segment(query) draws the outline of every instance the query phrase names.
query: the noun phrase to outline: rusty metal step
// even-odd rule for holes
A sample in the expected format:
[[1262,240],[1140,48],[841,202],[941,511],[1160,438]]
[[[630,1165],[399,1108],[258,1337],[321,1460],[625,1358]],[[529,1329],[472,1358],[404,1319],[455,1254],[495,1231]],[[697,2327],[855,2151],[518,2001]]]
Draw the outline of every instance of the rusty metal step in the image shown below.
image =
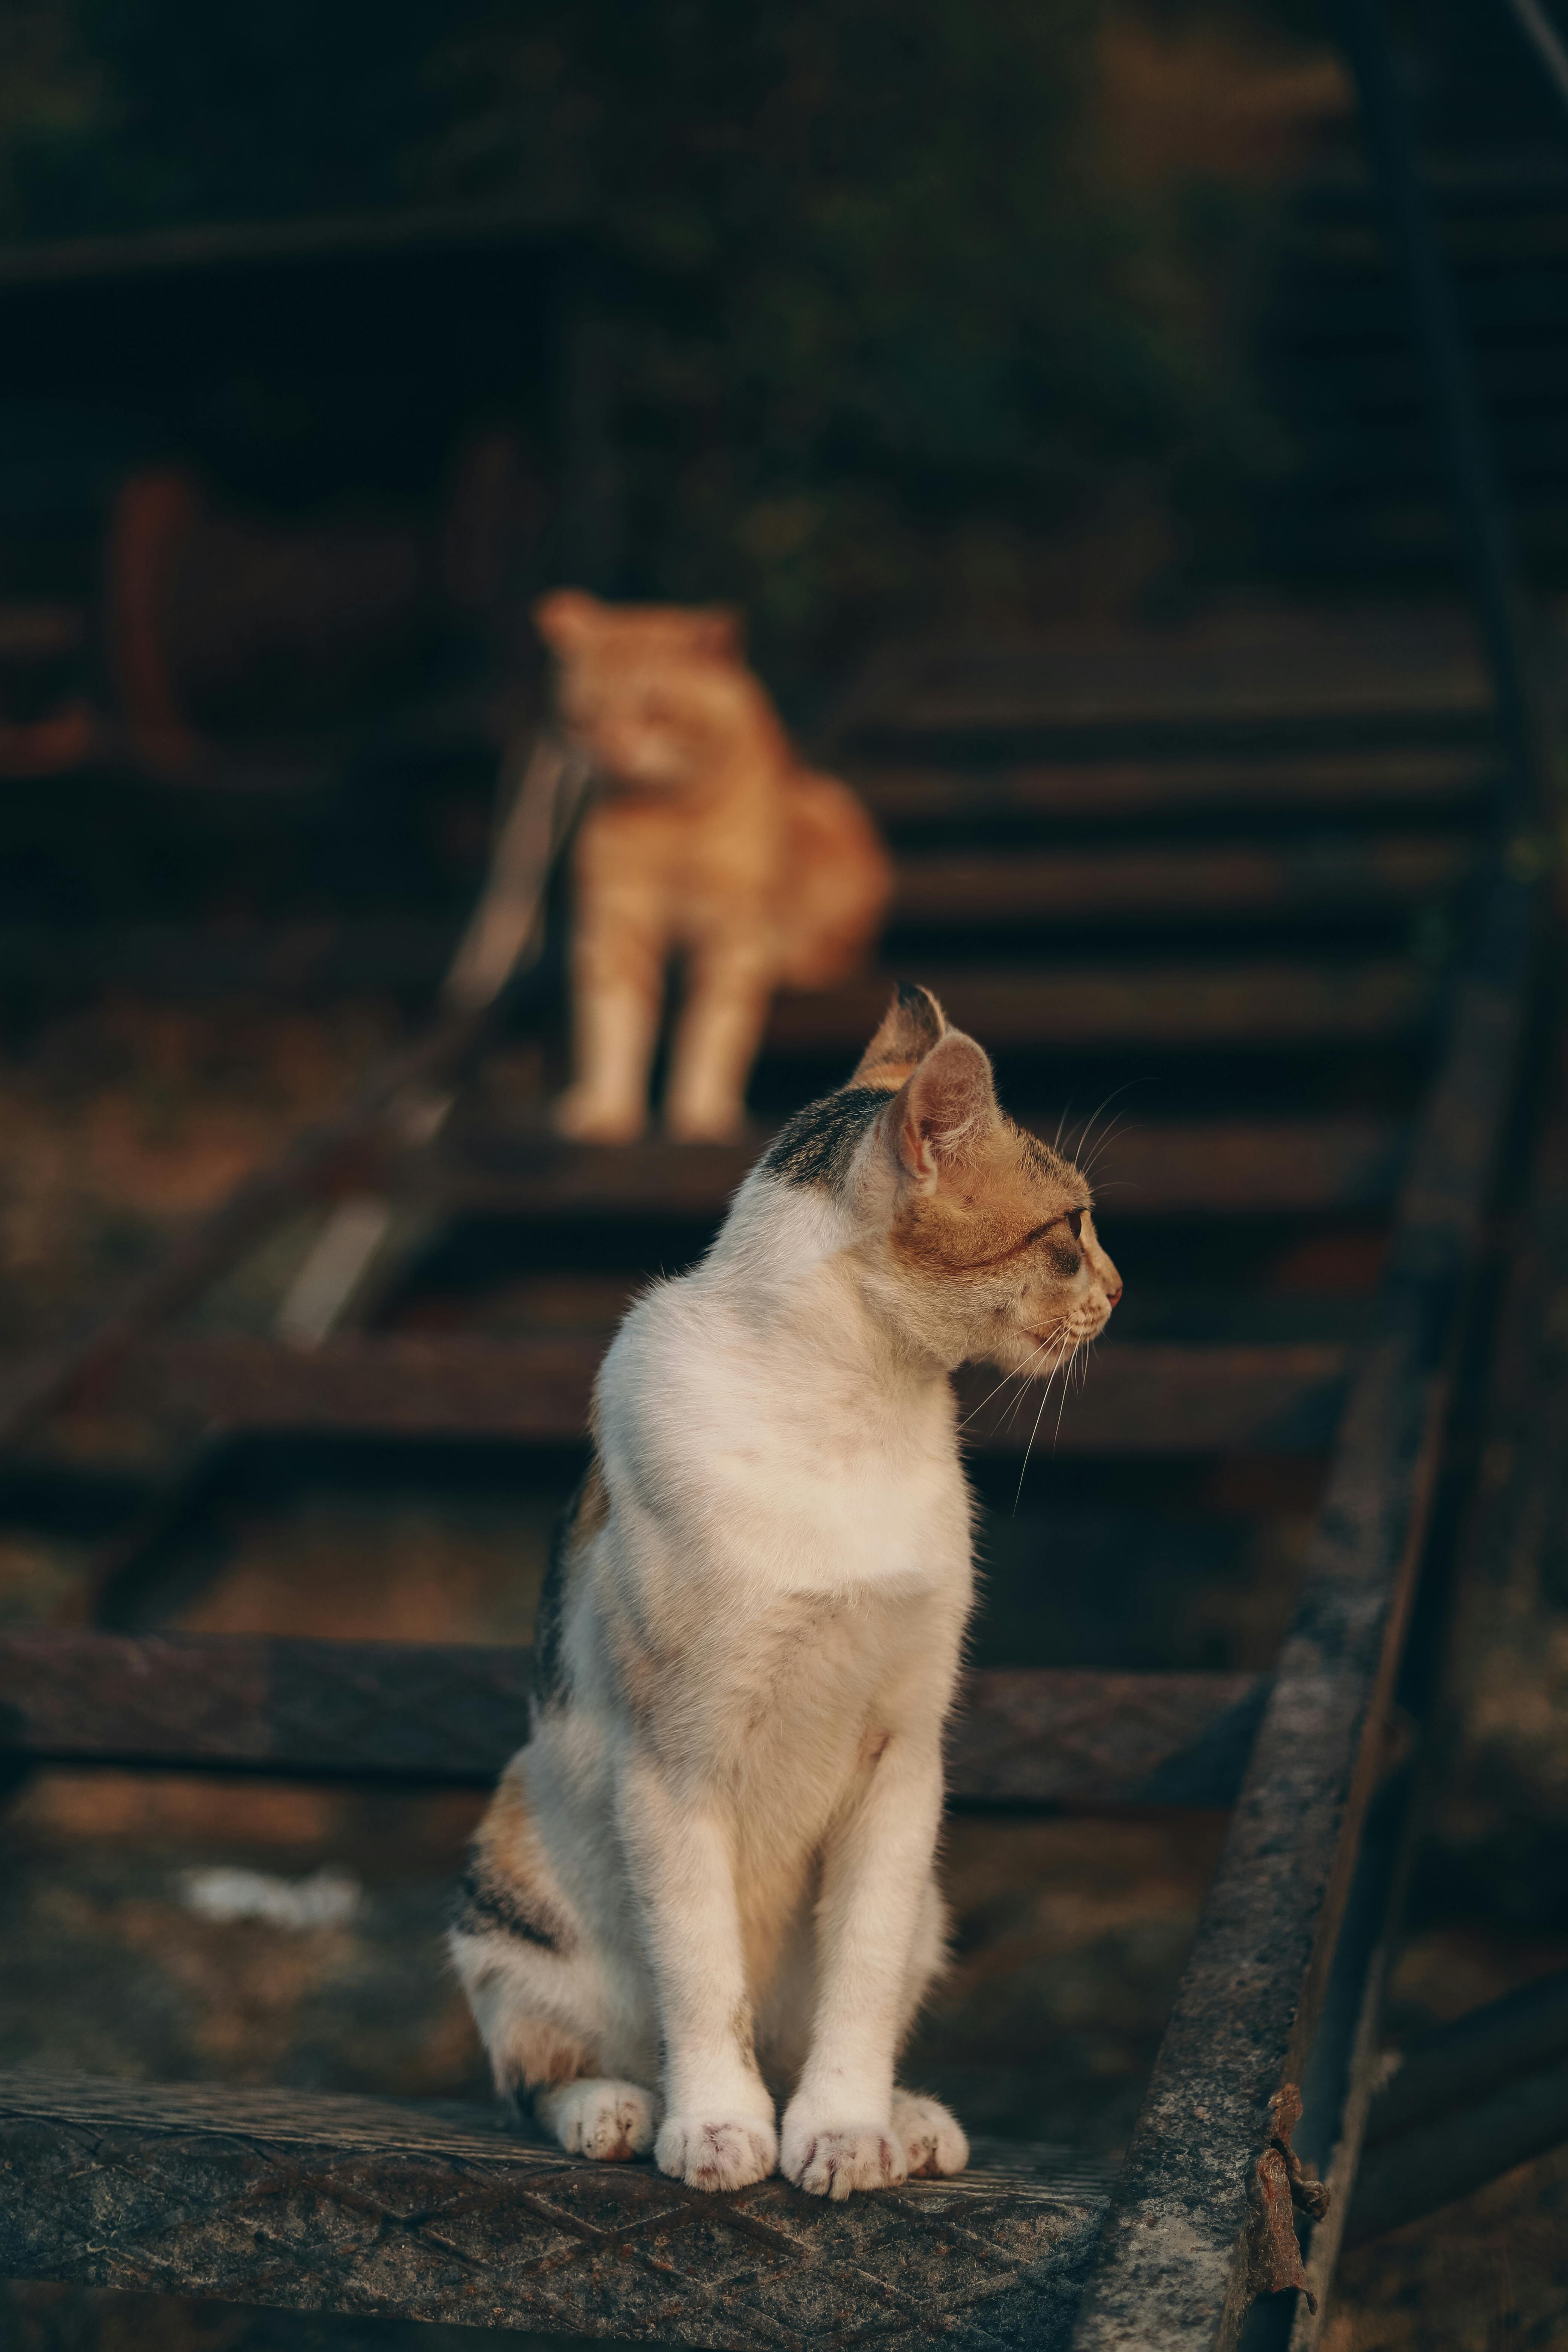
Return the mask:
[[874,2340],[881,2352],[913,2352],[930,2343],[934,2324],[962,2340],[967,2314],[983,2309],[982,2343],[1034,2341],[1080,2277],[1105,2206],[1106,2172],[1068,2150],[977,2145],[974,2168],[948,2181],[917,2181],[844,2204],[807,2196],[777,2178],[721,2198],[688,2189],[643,2163],[595,2165],[504,2130],[482,2109],[280,2091],[128,2084],[89,2076],[16,2074],[0,2077],[0,2156],[8,2187],[0,2212],[0,2263],[10,2276],[68,2279],[318,2310],[714,2346]]

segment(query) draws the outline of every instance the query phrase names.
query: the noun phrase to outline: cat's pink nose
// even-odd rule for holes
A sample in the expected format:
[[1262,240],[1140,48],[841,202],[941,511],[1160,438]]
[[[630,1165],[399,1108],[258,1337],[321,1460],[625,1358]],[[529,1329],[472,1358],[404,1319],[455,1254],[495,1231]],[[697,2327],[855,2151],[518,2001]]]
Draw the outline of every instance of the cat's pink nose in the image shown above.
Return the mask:
[[1120,1280],[1112,1286],[1107,1287],[1105,1294],[1108,1307],[1114,1307],[1122,1295],[1123,1286]]

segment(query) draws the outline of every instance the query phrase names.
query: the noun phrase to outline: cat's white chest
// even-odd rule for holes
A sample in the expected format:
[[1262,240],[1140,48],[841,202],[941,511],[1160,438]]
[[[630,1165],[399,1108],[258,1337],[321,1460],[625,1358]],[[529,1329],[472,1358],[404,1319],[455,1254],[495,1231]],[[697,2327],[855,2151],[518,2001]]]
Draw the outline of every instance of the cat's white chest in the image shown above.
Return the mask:
[[694,1539],[683,1552],[682,1571],[739,1584],[757,1594],[828,1594],[854,1588],[915,1592],[967,1583],[970,1569],[970,1507],[957,1450],[952,1396],[944,1377],[906,1381],[892,1396],[764,1347],[717,1318],[686,1318],[679,1285],[625,1326],[600,1385],[603,1440],[627,1466],[661,1462],[665,1527],[684,1526]]
[[768,1465],[754,1487],[757,1512],[773,1529],[772,1580],[783,1590],[804,1592],[826,1591],[849,1586],[920,1591],[944,1580],[967,1555],[967,1514],[961,1483],[934,1465],[900,1465],[889,1471],[871,1462],[823,1467],[798,1461]]
[[922,1591],[968,1571],[969,1520],[967,1496],[951,1435],[950,1406],[939,1391],[914,1422],[890,1432],[876,1416],[780,1414],[767,1426],[726,1427],[722,1413],[710,1425],[708,1472],[725,1496],[731,1526],[758,1578],[781,1592],[820,1593],[851,1587]]

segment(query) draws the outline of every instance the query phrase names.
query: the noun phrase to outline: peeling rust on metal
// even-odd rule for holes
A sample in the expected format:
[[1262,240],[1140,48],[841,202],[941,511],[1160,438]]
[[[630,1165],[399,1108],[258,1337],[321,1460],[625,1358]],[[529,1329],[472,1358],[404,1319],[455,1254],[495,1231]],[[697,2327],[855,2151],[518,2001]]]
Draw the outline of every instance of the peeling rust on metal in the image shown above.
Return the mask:
[[1326,2185],[1306,2177],[1291,2146],[1291,2136],[1301,2116],[1300,2095],[1295,2084],[1285,2084],[1272,2104],[1270,2139],[1257,2165],[1248,2191],[1248,2216],[1245,2249],[1245,2298],[1247,2304],[1262,2295],[1297,2289],[1304,2293],[1309,2309],[1316,2314],[1319,2303],[1305,2276],[1294,2218],[1297,2209],[1321,2220],[1329,2209],[1330,2192]]

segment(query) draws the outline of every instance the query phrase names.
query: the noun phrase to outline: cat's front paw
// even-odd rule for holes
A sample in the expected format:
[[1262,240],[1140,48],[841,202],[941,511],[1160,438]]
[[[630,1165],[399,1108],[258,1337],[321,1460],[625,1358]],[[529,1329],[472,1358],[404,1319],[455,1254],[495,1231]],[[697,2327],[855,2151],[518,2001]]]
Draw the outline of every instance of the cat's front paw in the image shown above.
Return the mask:
[[780,2168],[787,2178],[807,2192],[841,2201],[856,2191],[888,2188],[900,2184],[907,2177],[907,2158],[900,2138],[893,2129],[871,2125],[827,2126],[785,2116]]
[[892,2129],[903,2147],[910,2179],[940,2177],[958,2172],[967,2166],[970,2153],[966,2135],[947,2108],[933,2098],[895,2091],[891,2114]]
[[657,2105],[649,2092],[625,2081],[583,2078],[535,2097],[535,2108],[566,2151],[599,2161],[625,2161],[645,2154],[654,2142]]
[[768,2178],[777,2162],[777,2134],[772,2123],[759,2118],[710,2120],[675,2115],[666,2119],[655,2142],[655,2160],[662,2172],[708,2192],[735,2189]]

